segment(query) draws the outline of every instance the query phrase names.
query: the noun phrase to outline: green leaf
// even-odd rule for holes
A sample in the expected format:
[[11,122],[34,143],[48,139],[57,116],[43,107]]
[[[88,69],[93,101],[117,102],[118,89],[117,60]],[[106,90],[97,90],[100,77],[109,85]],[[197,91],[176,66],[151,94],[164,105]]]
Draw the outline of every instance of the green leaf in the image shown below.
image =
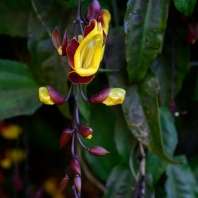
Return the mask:
[[107,189],[103,197],[104,198],[131,198],[133,194],[133,190],[131,189],[135,186],[135,182],[133,178],[127,165],[123,163],[120,163],[113,169],[107,181],[106,186]]
[[194,198],[198,197],[198,190],[197,183],[192,172],[188,163],[185,157],[186,156],[179,156],[175,159],[183,162],[182,164],[177,166],[173,165],[168,165],[166,173],[168,178],[166,184],[166,186],[167,198],[171,198],[175,197],[182,198],[188,198],[186,197]]
[[198,165],[197,167],[198,163],[198,156],[195,156],[189,159],[189,164],[195,177],[195,178],[197,181],[198,183]]
[[[162,52],[152,64],[151,67],[157,75],[159,81],[160,87],[159,93],[160,103],[163,106],[169,106],[170,104],[171,90],[171,78],[170,80],[173,71],[171,71],[172,61],[173,52],[175,58],[174,63],[175,63],[174,84],[174,92],[176,97],[182,87],[182,84],[185,77],[190,67],[190,50],[188,46],[182,43],[180,38],[177,37],[179,36],[175,36],[174,43],[175,43],[174,48],[174,52],[173,51],[172,44],[173,35],[172,34],[173,30],[171,24],[170,27],[168,27]],[[181,35],[185,35],[186,29],[186,27],[182,27],[178,30],[183,34]],[[169,22],[172,23],[172,21]]]
[[111,33],[108,38],[107,49],[108,49],[107,53],[108,59],[106,59],[106,67],[109,69],[115,69],[121,71],[114,73],[109,73],[108,76],[110,86],[115,87],[120,87],[126,89],[126,95],[125,100],[122,106],[127,124],[130,129],[132,133],[138,141],[142,142],[149,150],[157,155],[164,160],[170,163],[175,163],[166,156],[162,140],[162,136],[160,127],[159,123],[158,102],[158,86],[155,74],[149,70],[147,74],[143,80],[139,84],[127,85],[127,77],[124,72],[125,68],[124,67],[125,63],[124,56],[124,43],[122,37],[123,33],[121,29],[117,28]]
[[19,0],[17,1],[12,0],[8,0],[6,1],[0,1],[0,11],[1,15],[0,20],[0,34],[6,34],[13,37],[19,36],[20,37],[27,37],[27,27],[29,15],[30,13],[31,5],[30,1]]
[[116,150],[114,139],[114,130],[115,116],[112,110],[108,107],[102,104],[99,104],[95,105],[91,105],[91,115],[89,128],[90,127],[94,130],[93,136],[91,140],[83,139],[83,141],[87,147],[95,146],[99,146],[103,147],[110,152],[110,153],[105,156],[99,157],[90,155],[86,150],[85,152],[85,156],[88,162],[93,168],[100,179],[106,181],[109,175],[112,168],[120,161],[120,157]]
[[[67,81],[68,83],[67,75],[70,70],[70,67],[67,61],[66,57],[59,56],[55,50],[52,44],[51,38],[43,27],[41,23],[34,12],[32,12],[30,17],[29,24],[29,30],[28,28],[29,36],[28,45],[33,62],[33,70],[35,75],[39,82],[43,86],[47,85],[52,86],[63,95],[67,95],[68,89]],[[72,9],[68,11],[62,8],[57,2],[44,0],[42,1],[35,0],[35,5],[36,3],[37,8],[42,16],[42,20],[44,21],[50,32],[57,26],[60,30],[62,37],[65,29],[65,24],[71,24],[67,26],[69,34],[70,34],[75,17]],[[62,114],[66,116],[67,118],[71,118],[68,103],[64,103],[66,104],[58,106]]]
[[4,60],[0,60],[0,116],[0,120],[16,116],[23,115],[30,115],[34,113],[41,105],[38,98],[38,87],[39,87],[32,74],[30,67],[25,64],[19,62]]
[[[170,113],[169,109],[168,109],[164,107],[160,109],[160,122],[165,150],[168,155],[172,157],[178,141],[176,128],[175,127],[173,116]],[[150,152],[148,152],[147,155],[147,160],[146,167],[147,173],[150,172],[153,178],[152,183],[153,188],[157,182],[159,178],[165,170],[167,166],[167,163],[154,154]]]
[[129,80],[130,83],[135,82],[141,81],[144,77],[150,65],[157,55],[160,50],[163,41],[163,37],[166,29],[166,24],[168,16],[169,3],[165,0],[153,0],[149,1],[149,0],[144,1],[136,0],[129,0],[127,6],[127,10],[125,16],[124,23],[124,27],[126,36],[125,40],[126,44],[126,52],[127,68]]
[[187,16],[191,15],[194,9],[194,8],[196,1],[197,0],[174,0],[175,7],[182,13],[186,16]]

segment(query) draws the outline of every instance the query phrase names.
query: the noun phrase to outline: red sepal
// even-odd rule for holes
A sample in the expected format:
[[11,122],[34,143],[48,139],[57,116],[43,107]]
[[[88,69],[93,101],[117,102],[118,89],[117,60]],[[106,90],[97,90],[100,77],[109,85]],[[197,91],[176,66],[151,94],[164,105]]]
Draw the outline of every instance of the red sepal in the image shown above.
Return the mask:
[[60,138],[60,148],[61,148],[67,144],[71,137],[73,132],[74,131],[70,129],[67,129],[63,130],[63,131]]
[[89,21],[93,20],[91,19],[96,19],[97,20],[100,13],[100,8],[101,10],[99,2],[97,0],[93,0],[93,1],[89,6],[87,12],[86,20],[87,19]]
[[62,55],[67,55],[66,49],[67,47],[68,42],[67,41],[67,32],[65,29],[65,31],[62,42]]
[[108,96],[112,88],[107,88],[103,90],[97,94],[91,97],[89,101],[93,104],[102,103]]
[[93,75],[85,77],[79,76],[75,71],[71,71],[70,73],[69,71],[68,78],[73,84],[80,84],[78,83],[83,84],[87,84],[92,81],[95,75]]
[[66,50],[68,57],[68,61],[71,67],[74,68],[75,67],[74,62],[74,56],[77,49],[79,45],[79,43],[76,39],[72,39],[70,43],[70,45],[69,43],[66,49]]
[[60,94],[52,87],[50,86],[46,86],[48,90],[49,94],[51,98],[55,104],[63,104],[65,102],[65,98]]
[[81,172],[80,163],[78,159],[77,158],[73,158],[70,162],[70,165],[73,171],[77,174],[81,176]]
[[98,156],[103,156],[109,153],[107,150],[102,147],[98,146],[92,146],[94,147],[90,147],[88,150],[91,155]]

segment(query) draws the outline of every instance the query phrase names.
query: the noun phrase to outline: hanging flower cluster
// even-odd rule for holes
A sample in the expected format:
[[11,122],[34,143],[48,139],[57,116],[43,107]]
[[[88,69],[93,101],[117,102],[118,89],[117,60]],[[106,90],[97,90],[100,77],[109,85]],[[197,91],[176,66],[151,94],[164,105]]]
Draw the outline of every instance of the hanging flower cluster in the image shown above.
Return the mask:
[[[64,147],[70,139],[72,140],[71,151],[72,158],[70,162],[70,168],[59,184],[59,191],[62,192],[66,187],[69,181],[69,174],[72,169],[74,176],[74,182],[73,189],[75,198],[81,197],[81,169],[80,162],[76,153],[76,142],[77,142],[92,155],[101,156],[108,154],[109,152],[105,149],[99,146],[95,146],[88,148],[82,143],[80,136],[84,138],[91,139],[93,134],[93,130],[86,126],[80,125],[77,91],[79,88],[82,98],[87,102],[93,104],[102,103],[108,106],[122,104],[125,97],[125,90],[118,88],[107,88],[103,90],[89,99],[84,95],[81,84],[86,84],[91,82],[99,68],[100,63],[103,58],[107,34],[108,34],[109,24],[111,17],[110,13],[106,10],[101,10],[99,2],[95,0],[89,5],[86,16],[84,16],[81,9],[82,5],[81,0],[79,0],[77,17],[74,23],[74,35],[72,35],[72,39],[68,42],[67,33],[65,32],[62,40],[58,28],[55,28],[52,34],[52,43],[57,53],[61,56],[67,55],[69,64],[71,66],[71,70],[68,74],[68,78],[71,83],[70,88],[66,97],[64,97],[59,93],[53,87],[49,86],[39,88],[39,97],[41,102],[48,105],[56,104],[60,105],[67,102],[74,87],[74,106],[72,123],[68,128],[64,129],[60,138],[60,148]],[[83,28],[83,24],[85,24],[84,30]]]

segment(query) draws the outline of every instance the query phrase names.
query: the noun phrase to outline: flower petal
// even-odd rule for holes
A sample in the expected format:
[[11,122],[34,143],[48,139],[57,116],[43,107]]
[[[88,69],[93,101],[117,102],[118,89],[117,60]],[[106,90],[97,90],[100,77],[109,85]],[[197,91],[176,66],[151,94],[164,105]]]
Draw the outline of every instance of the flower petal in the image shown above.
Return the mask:
[[48,89],[45,87],[40,87],[39,90],[39,97],[40,101],[44,103],[44,104],[53,105],[54,103],[50,96]]
[[109,25],[110,19],[111,21],[111,16],[109,12],[109,11],[104,9],[103,11],[102,9],[98,18],[98,22],[100,22],[104,31],[107,36],[108,33]]
[[79,47],[79,43],[76,39],[72,39],[70,43],[70,45],[69,43],[66,49],[66,50],[68,57],[68,61],[71,67],[74,68],[75,68],[74,60],[74,56],[78,47]]
[[69,71],[68,78],[73,84],[80,84],[78,83],[83,84],[87,84],[92,81],[95,75],[93,75],[85,77],[79,76],[75,71],[71,71],[70,73]]
[[57,27],[53,30],[52,35],[52,42],[55,49],[58,50],[59,47],[62,46],[61,43],[61,39],[60,34]]
[[66,54],[67,43],[68,45],[67,38],[67,32],[65,29],[65,31],[62,42],[62,55],[66,55],[67,53]]

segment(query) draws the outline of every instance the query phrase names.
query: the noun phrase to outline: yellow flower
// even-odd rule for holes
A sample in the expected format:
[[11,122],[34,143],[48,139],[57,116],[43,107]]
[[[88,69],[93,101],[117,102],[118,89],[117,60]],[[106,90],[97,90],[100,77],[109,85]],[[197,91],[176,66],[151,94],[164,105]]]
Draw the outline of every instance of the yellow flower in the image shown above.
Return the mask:
[[1,134],[4,138],[12,140],[10,139],[17,139],[22,132],[22,128],[20,126],[13,124],[7,124],[9,125],[4,125],[6,126],[2,127],[1,132]]
[[118,88],[112,88],[110,91],[109,95],[108,96],[102,103],[103,103],[108,106],[116,105],[118,104],[122,104],[125,98],[126,91],[124,89]]
[[39,97],[40,101],[44,103],[45,104],[49,105],[53,105],[54,103],[50,96],[48,89],[45,87],[40,87],[39,90]]

